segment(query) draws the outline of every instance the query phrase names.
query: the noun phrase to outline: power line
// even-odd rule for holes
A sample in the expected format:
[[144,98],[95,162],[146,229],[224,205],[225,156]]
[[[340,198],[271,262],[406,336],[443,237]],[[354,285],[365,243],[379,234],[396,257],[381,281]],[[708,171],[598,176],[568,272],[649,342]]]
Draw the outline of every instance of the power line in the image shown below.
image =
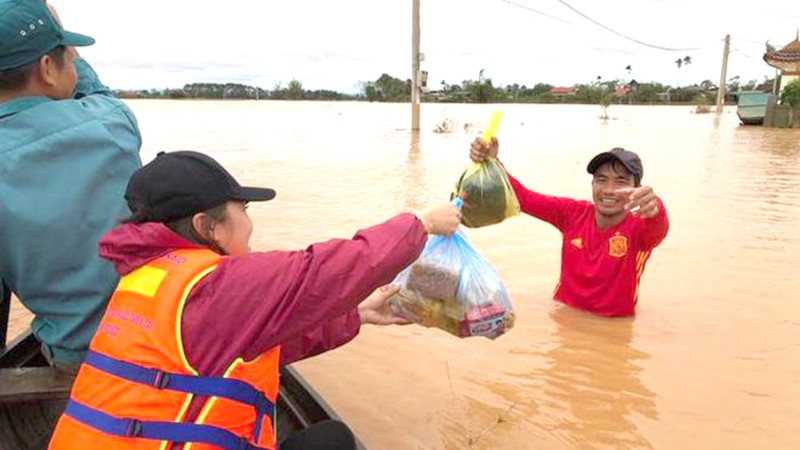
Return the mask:
[[520,4],[507,0],[499,0],[501,1],[518,7],[537,14],[568,24],[573,25],[573,23],[561,18],[553,16]]
[[762,58],[760,58],[754,57],[745,53],[739,49],[734,47],[732,47],[731,50],[746,58],[756,60],[762,60]]
[[742,38],[734,36],[730,37],[735,40],[741,41],[749,43],[764,45],[766,41],[760,41],[752,39]]
[[557,0],[557,1],[576,13],[593,23],[614,34],[641,45],[666,51],[692,51],[701,50],[698,48],[671,48],[647,43],[625,35],[618,32],[606,26],[574,8],[562,0]]

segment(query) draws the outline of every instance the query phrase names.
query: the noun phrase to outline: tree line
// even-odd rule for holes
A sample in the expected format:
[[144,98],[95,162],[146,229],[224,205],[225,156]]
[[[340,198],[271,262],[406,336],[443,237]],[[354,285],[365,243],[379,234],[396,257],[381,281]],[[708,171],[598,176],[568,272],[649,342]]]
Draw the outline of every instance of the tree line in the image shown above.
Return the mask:
[[[651,104],[662,103],[694,103],[714,100],[717,87],[709,80],[703,81],[700,85],[676,87],[653,82],[640,84],[634,80],[603,80],[599,77],[592,81],[571,86],[566,94],[555,92],[553,84],[541,83],[530,86],[517,84],[495,85],[490,78],[484,78],[481,70],[478,79],[451,84],[444,81],[434,89],[426,85],[421,96],[422,102],[519,103],[579,103],[600,104],[625,103]],[[359,93],[349,94],[328,90],[306,90],[299,80],[292,80],[285,85],[278,83],[271,89],[236,83],[192,83],[176,89],[156,89],[128,91],[116,90],[115,95],[124,98],[209,99],[263,99],[286,100],[358,100],[374,102],[410,102],[411,80],[397,78],[384,73],[377,80],[358,83]],[[729,81],[728,92],[734,93],[740,90],[771,89],[773,80],[741,82],[737,76]]]
[[134,90],[113,90],[114,95],[123,98],[198,99],[259,99],[304,100],[355,100],[356,96],[341,93],[330,90],[305,90],[299,81],[293,80],[284,87],[280,84],[276,85],[272,90],[266,90],[260,87],[234,83],[195,83],[187,84],[182,88]]

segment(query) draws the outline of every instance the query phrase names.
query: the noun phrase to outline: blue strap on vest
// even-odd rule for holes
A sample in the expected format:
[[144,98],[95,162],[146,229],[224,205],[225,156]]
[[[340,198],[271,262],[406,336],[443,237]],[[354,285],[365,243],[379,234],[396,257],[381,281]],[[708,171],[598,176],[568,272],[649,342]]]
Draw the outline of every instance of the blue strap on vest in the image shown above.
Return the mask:
[[262,393],[249,384],[239,380],[211,377],[185,375],[165,372],[118,360],[94,351],[90,350],[84,363],[102,371],[129,381],[150,386],[161,389],[184,392],[206,397],[221,397],[253,406],[256,411],[256,417],[253,440],[257,441],[261,428],[261,424],[265,415],[272,415],[274,406]]
[[228,450],[267,450],[262,447],[254,446],[244,439],[224,429],[207,425],[202,425],[190,423],[163,422],[157,421],[142,421],[131,419],[117,418],[70,399],[65,410],[65,414],[70,417],[105,433],[122,437],[141,438],[183,443],[194,442],[212,445]]

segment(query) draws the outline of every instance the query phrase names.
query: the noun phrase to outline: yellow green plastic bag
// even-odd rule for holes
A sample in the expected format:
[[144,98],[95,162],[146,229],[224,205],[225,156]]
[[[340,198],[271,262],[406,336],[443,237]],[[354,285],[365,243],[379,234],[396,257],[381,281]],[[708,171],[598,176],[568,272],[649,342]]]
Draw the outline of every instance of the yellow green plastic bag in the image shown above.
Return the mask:
[[520,206],[503,166],[494,158],[488,156],[482,163],[475,163],[464,171],[457,183],[452,196],[461,198],[463,202],[462,213],[462,224],[468,227],[475,228],[499,223],[506,219],[520,214]]
[[[488,157],[481,163],[475,163],[462,174],[451,197],[459,197],[463,200],[462,213],[462,222],[465,226],[475,228],[495,224],[520,213],[519,203],[509,181],[504,169],[495,158]],[[494,111],[486,126],[482,137],[488,143],[496,135],[503,113],[499,109]]]

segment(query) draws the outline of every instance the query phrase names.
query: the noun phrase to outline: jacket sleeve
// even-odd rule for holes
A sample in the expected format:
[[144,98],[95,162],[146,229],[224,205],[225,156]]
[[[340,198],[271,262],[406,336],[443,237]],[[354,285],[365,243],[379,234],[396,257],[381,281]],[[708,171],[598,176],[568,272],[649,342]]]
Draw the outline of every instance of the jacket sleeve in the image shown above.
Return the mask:
[[360,316],[355,308],[348,313],[332,319],[288,341],[281,344],[281,365],[287,365],[297,361],[315,356],[342,346],[357,336],[360,330]]
[[78,99],[90,95],[98,94],[111,95],[110,89],[100,81],[98,76],[89,63],[78,56],[74,61],[75,66],[78,77],[78,81],[75,90],[74,98]]
[[109,133],[118,140],[120,150],[138,155],[142,143],[138,122],[134,114],[123,101],[115,97],[109,88],[102,83],[93,68],[83,58],[75,58],[75,65],[78,76],[78,81],[73,98],[79,101],[83,110],[98,117],[106,127]]
[[211,375],[220,374],[234,358],[241,356],[251,359],[277,345],[288,344],[297,350],[296,339],[307,339],[298,354],[308,356],[346,342],[357,333],[354,324],[344,327],[332,320],[347,315],[352,319],[352,312],[373,290],[392,281],[397,273],[415,260],[423,249],[427,236],[421,221],[411,214],[401,214],[381,224],[357,232],[352,239],[335,239],[312,245],[302,251],[255,252],[242,257],[228,259],[196,286],[189,297],[182,320],[182,331],[186,356],[196,370]]

